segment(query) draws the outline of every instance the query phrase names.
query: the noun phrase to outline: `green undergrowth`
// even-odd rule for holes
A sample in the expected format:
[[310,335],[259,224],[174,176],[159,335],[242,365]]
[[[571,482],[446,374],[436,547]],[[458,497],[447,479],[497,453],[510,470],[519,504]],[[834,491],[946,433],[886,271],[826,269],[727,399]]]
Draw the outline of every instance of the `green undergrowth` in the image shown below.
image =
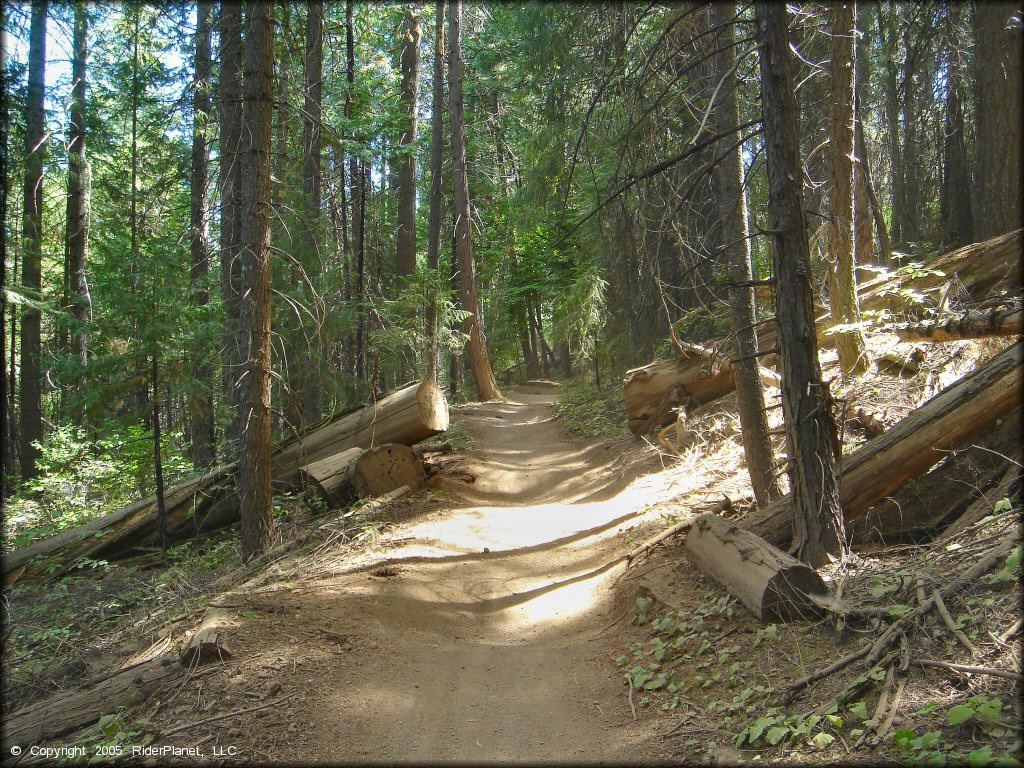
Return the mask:
[[[71,529],[151,494],[154,483],[152,435],[140,426],[133,426],[121,431],[116,430],[97,440],[89,440],[82,430],[63,425],[50,433],[40,446],[41,454],[37,464],[41,474],[22,484],[7,502],[3,517],[3,546],[5,551],[26,546],[38,540]],[[167,435],[161,442],[165,484],[192,472],[191,462],[175,450],[180,441],[177,436]]]
[[598,438],[615,439],[629,436],[623,404],[622,391],[616,378],[599,389],[591,379],[575,378],[562,383],[560,390],[560,397],[555,406],[557,416],[570,432],[591,439]]
[[[1021,738],[1022,684],[991,675],[959,675],[924,669],[913,660],[925,658],[995,667],[1017,667],[1015,647],[996,637],[1018,618],[1024,555],[1018,543],[983,577],[946,595],[952,623],[981,650],[976,660],[964,659],[962,647],[934,612],[907,631],[907,650],[896,650],[873,667],[850,665],[787,698],[792,681],[827,667],[882,631],[877,626],[849,625],[842,637],[830,621],[759,625],[728,595],[693,596],[693,609],[670,610],[647,595],[637,598],[631,612],[640,634],[616,660],[635,710],[661,710],[679,722],[674,750],[684,757],[773,762],[838,763],[869,756],[908,765],[1021,766],[1024,755]],[[857,576],[848,583],[848,595],[887,612],[886,621],[897,621],[914,609],[918,583],[949,569],[963,544],[936,546],[902,558],[901,567],[868,558],[856,563]],[[1006,498],[994,505],[992,522],[978,530],[981,541],[992,538],[1014,509]]]

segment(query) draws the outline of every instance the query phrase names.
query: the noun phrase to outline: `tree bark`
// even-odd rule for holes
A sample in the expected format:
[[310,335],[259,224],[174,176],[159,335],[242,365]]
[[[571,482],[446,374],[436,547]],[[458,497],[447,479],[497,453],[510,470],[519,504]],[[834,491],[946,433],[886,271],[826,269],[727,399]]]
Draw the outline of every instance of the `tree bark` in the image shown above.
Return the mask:
[[66,735],[95,723],[103,716],[123,707],[131,707],[158,696],[171,685],[179,683],[185,672],[177,659],[168,654],[123,669],[92,684],[62,692],[27,706],[6,716],[3,728],[3,741],[8,747],[16,745],[27,747]]
[[[25,168],[22,229],[22,287],[26,294],[36,299],[41,298],[42,229],[44,164],[47,156],[44,107],[46,51],[46,26],[48,7],[46,0],[32,4],[31,16],[28,77],[25,119]],[[43,440],[42,404],[41,337],[41,311],[33,305],[23,305],[21,325],[20,416],[19,450],[22,480],[29,480],[38,474],[36,463],[40,453],[35,444]]]
[[[6,357],[7,349],[7,302],[5,298],[9,279],[13,279],[13,273],[9,276],[7,270],[7,218],[9,150],[8,117],[7,99],[3,97],[0,101],[0,476],[0,507],[5,507],[7,496],[7,476],[15,474],[15,460],[13,446],[16,441],[16,436],[12,428],[13,393],[9,391],[8,372]],[[0,66],[0,88],[5,95],[8,91],[6,71]],[[13,348],[11,356],[13,365]],[[14,335],[12,328],[12,343]]]
[[[756,500],[760,506],[784,493],[780,481],[774,477],[774,455],[768,431],[764,392],[756,358],[758,343],[755,324],[755,299],[753,287],[733,287],[729,295],[729,313],[739,361],[733,366],[744,452]],[[748,283],[753,279],[739,130],[735,129],[731,135],[723,137],[723,143],[737,145],[722,158],[717,172],[719,217],[721,222],[721,240],[729,280],[734,283]],[[712,25],[721,29],[717,76],[722,84],[721,96],[715,112],[716,127],[720,133],[740,123],[737,98],[738,80],[736,76],[735,27],[736,7],[732,4],[719,3],[712,6]]]
[[[64,302],[73,321],[72,328],[73,341],[71,347],[80,369],[84,371],[88,363],[86,326],[88,303],[88,290],[86,276],[86,259],[88,239],[88,193],[86,147],[86,111],[88,8],[83,0],[74,3],[74,24],[72,62],[72,88],[69,131],[66,251],[67,255],[67,281]],[[85,410],[79,405],[72,414],[73,420],[81,424]]]
[[271,435],[270,390],[271,359],[270,312],[271,307],[269,238],[271,217],[271,172],[274,36],[273,0],[251,0],[248,6],[244,70],[243,139],[244,163],[242,177],[241,320],[244,375],[240,381],[243,427],[238,483],[242,520],[242,556],[245,561],[269,548],[273,542],[273,497],[270,467]]
[[[1024,395],[1020,373],[1024,357],[1024,342],[1019,341],[981,367],[940,393],[880,436],[867,443],[844,460],[841,484],[842,507],[845,520],[848,524],[864,515],[870,507],[928,470],[944,458],[949,451],[959,449],[987,430],[998,418],[1021,406]],[[784,545],[793,532],[792,500],[788,495],[744,521],[744,527],[776,546]]]
[[[829,170],[830,182],[829,199],[830,217],[827,273],[832,318],[836,325],[848,326],[860,322],[855,273],[853,192],[854,188],[854,120],[856,48],[855,3],[845,2],[832,5],[832,54],[830,66],[832,97],[829,144]],[[860,329],[852,328],[834,333],[843,376],[856,376],[866,372],[869,363],[864,335]]]
[[762,622],[782,621],[811,618],[817,611],[810,595],[827,595],[827,588],[814,570],[751,533],[716,515],[707,513],[694,520],[686,540],[687,555],[699,567],[724,586],[729,593],[738,599]]
[[1020,27],[1021,6],[1019,2],[986,2],[973,4],[973,26],[975,46],[976,161],[975,184],[973,196],[977,206],[975,220],[978,238],[991,238],[1022,226],[1022,150],[1022,65],[1024,42]]
[[[725,358],[697,345],[683,343],[683,354],[669,358],[658,359],[646,365],[627,371],[623,384],[623,402],[630,430],[635,434],[641,434],[674,419],[673,408],[680,405],[708,403],[730,393],[736,386],[736,368]],[[777,375],[755,363],[755,373],[762,385],[779,386],[779,379]]]
[[407,5],[399,34],[401,44],[400,67],[401,77],[400,92],[401,118],[403,123],[399,138],[397,170],[398,184],[397,196],[398,202],[396,248],[397,270],[400,279],[413,274],[416,264],[416,164],[415,143],[417,135],[417,125],[419,62],[419,49],[421,33],[419,10],[415,6]]
[[940,342],[991,337],[1021,335],[1024,331],[1024,311],[1019,308],[1002,308],[989,311],[968,311],[947,319],[895,327],[891,329],[902,341],[917,341]]
[[366,449],[353,448],[302,467],[299,471],[300,481],[304,487],[312,489],[332,508],[339,508],[355,498],[367,498],[380,496],[403,486],[414,492],[424,487],[426,478],[422,461],[409,446],[399,443],[388,443],[375,448]]
[[[357,322],[356,341],[356,368],[355,372],[357,379],[364,379],[366,371],[365,334],[366,313],[365,303],[365,176],[361,160],[353,150],[349,156],[352,214],[352,235],[356,253]],[[354,0],[347,0],[345,28],[346,32],[346,74],[347,88],[345,98],[345,115],[349,120],[353,117],[353,108],[355,68],[354,37]],[[359,137],[354,133],[351,139],[355,142]]]
[[461,0],[449,0],[450,72],[450,118],[452,137],[452,158],[454,190],[456,248],[459,256],[462,306],[469,314],[464,323],[464,331],[469,337],[467,352],[479,395],[484,400],[502,399],[502,395],[494,376],[486,347],[486,342],[480,325],[471,226],[463,115],[463,68],[461,38]]
[[783,408],[790,465],[789,476],[795,502],[795,547],[798,558],[814,567],[827,563],[830,556],[842,558],[847,546],[839,502],[836,464],[840,451],[829,392],[821,377],[817,353],[810,276],[810,260],[802,192],[802,173],[797,126],[798,111],[793,89],[786,5],[757,3],[755,13],[760,50],[761,93],[769,190],[774,271],[776,282],[776,308],[783,373]]
[[[192,157],[190,184],[191,200],[190,212],[191,290],[193,305],[204,308],[209,302],[209,266],[210,248],[207,228],[209,165],[208,155],[209,129],[212,111],[212,70],[211,47],[213,3],[208,0],[200,0],[197,5],[197,27],[195,39]],[[214,383],[213,367],[205,350],[201,350],[194,364],[196,392],[191,396],[190,411],[191,458],[195,467],[211,465],[215,457],[215,426],[213,397]]]
[[[445,49],[444,26],[444,0],[435,0],[435,43],[434,50],[431,116],[431,156],[430,167],[431,177],[427,263],[430,270],[435,273],[439,267],[444,198],[442,173],[443,163],[444,98],[444,67]],[[436,290],[432,289],[426,305],[427,347],[427,362],[424,378],[437,383],[438,349],[438,298]]]
[[[303,182],[304,220],[302,250],[302,264],[310,280],[317,280],[323,272],[324,266],[321,256],[320,213],[322,197],[321,150],[321,126],[323,75],[323,0],[314,0],[307,5],[305,64],[305,94],[303,118]],[[322,392],[323,388],[321,362],[323,352],[318,341],[320,333],[313,333],[313,346],[306,357],[299,362],[302,420],[303,424],[316,423],[322,416]]]
[[963,42],[960,30],[962,5],[950,3],[945,10],[945,37],[948,67],[943,154],[943,171],[941,199],[944,205],[940,205],[943,228],[942,246],[954,248],[975,241],[972,202],[973,186],[970,173],[965,130],[964,106],[965,92],[964,86],[966,63],[962,50]]
[[240,333],[240,279],[241,265],[239,254],[242,233],[241,216],[241,176],[243,161],[240,150],[242,111],[241,89],[242,85],[242,23],[241,2],[223,2],[220,9],[220,69],[219,84],[220,106],[220,177],[221,197],[220,276],[222,301],[225,311],[222,360],[222,382],[225,404],[229,417],[224,437],[226,442],[234,443],[241,437],[242,421],[238,382],[242,356]]

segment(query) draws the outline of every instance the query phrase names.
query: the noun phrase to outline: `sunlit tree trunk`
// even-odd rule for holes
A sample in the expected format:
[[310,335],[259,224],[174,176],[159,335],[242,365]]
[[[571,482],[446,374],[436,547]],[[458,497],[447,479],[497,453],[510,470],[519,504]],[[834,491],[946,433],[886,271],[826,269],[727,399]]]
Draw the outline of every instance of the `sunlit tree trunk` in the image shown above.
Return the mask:
[[795,508],[794,547],[800,559],[815,567],[825,564],[830,556],[843,557],[847,547],[839,496],[836,466],[840,453],[830,395],[822,379],[817,353],[810,274],[810,258],[802,190],[802,172],[797,125],[798,110],[794,92],[786,5],[760,1],[755,7],[761,79],[761,94],[768,181],[768,205],[776,287],[776,307],[783,378],[782,389],[791,488]]
[[[197,27],[195,40],[192,157],[190,185],[191,193],[190,222],[191,280],[192,302],[200,308],[209,304],[209,240],[207,227],[209,166],[208,153],[210,124],[212,109],[212,70],[211,47],[213,3],[206,0],[197,3]],[[191,459],[198,468],[213,463],[215,452],[215,429],[213,400],[214,372],[211,362],[202,351],[194,366],[196,390],[190,404]]]
[[474,255],[471,235],[469,199],[463,114],[463,68],[461,42],[461,0],[452,0],[449,5],[450,71],[450,119],[452,138],[452,163],[454,187],[455,225],[456,248],[459,259],[462,307],[470,313],[464,322],[464,331],[469,337],[467,352],[479,394],[482,400],[498,399],[502,397],[492,370],[483,333],[478,319],[479,309],[476,287]]
[[[855,50],[855,3],[845,2],[832,5],[831,109],[829,147],[829,171],[830,181],[829,200],[830,218],[827,272],[832,319],[836,325],[850,326],[861,321],[856,288],[854,249],[854,172],[852,159],[854,154]],[[845,375],[858,375],[867,370],[868,360],[863,332],[855,327],[835,333],[841,368]]]
[[[41,287],[43,183],[46,142],[44,104],[46,54],[46,27],[48,7],[46,0],[32,3],[25,122],[25,168],[22,229],[22,287],[26,294],[36,299],[40,299]],[[40,454],[35,444],[43,439],[41,351],[41,312],[35,305],[23,305],[21,325],[20,414],[20,442],[19,449],[22,479],[28,480],[38,474],[36,462]]]
[[271,296],[270,279],[271,167],[274,41],[273,0],[255,0],[247,4],[248,14],[245,39],[242,162],[241,320],[243,360],[243,375],[240,381],[243,427],[238,482],[242,522],[241,531],[243,559],[247,560],[269,548],[273,542],[273,503],[270,466],[271,432],[270,392],[271,356]]
[[718,203],[721,222],[721,239],[729,280],[734,284],[729,294],[729,313],[736,344],[738,361],[735,365],[737,396],[744,452],[756,500],[762,506],[784,492],[774,472],[774,455],[769,435],[763,384],[758,372],[755,297],[752,281],[751,249],[748,234],[746,198],[744,187],[739,128],[724,133],[740,123],[737,95],[739,82],[736,76],[735,27],[736,6],[719,2],[713,6],[713,25],[722,29],[719,39],[718,76],[723,83],[715,113],[716,128],[723,136],[723,143],[734,146],[723,157],[718,169]]

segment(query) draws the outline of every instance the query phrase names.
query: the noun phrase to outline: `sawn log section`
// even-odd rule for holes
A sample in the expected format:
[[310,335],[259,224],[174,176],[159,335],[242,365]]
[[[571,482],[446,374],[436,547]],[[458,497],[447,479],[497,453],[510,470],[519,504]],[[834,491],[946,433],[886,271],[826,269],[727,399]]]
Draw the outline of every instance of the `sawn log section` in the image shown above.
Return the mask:
[[[272,457],[272,474],[275,485],[289,488],[297,485],[300,469],[311,462],[354,448],[366,449],[386,443],[412,444],[448,429],[449,415],[444,393],[432,382],[408,384],[383,398],[351,412],[341,414],[278,447]],[[21,580],[56,578],[83,558],[111,560],[155,550],[160,545],[155,497],[149,497],[69,531],[9,553],[3,558],[2,576],[5,587]],[[166,494],[168,536],[172,544],[225,527],[239,520],[239,506],[236,481],[237,462],[216,466],[205,474],[172,486]]]

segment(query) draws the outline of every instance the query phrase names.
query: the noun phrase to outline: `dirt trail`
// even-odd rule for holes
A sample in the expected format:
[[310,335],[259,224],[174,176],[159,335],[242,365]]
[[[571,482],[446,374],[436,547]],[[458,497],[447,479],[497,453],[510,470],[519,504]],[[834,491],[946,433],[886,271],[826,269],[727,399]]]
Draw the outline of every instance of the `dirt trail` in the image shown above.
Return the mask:
[[615,652],[605,631],[623,612],[612,605],[610,582],[622,572],[619,558],[629,547],[620,531],[650,517],[649,505],[669,492],[663,480],[639,477],[644,469],[630,444],[589,444],[567,439],[550,406],[556,391],[536,386],[513,389],[508,402],[474,405],[457,416],[477,444],[460,469],[477,477],[471,485],[454,478],[442,484],[452,503],[391,531],[390,541],[356,563],[318,561],[318,571],[248,596],[257,611],[229,633],[229,642],[248,663],[219,685],[223,694],[280,681],[285,694],[300,691],[295,699],[240,724],[241,734],[263,745],[253,755],[301,761],[401,761],[630,762],[641,759],[634,746],[644,730],[631,716],[625,687],[611,660]]

